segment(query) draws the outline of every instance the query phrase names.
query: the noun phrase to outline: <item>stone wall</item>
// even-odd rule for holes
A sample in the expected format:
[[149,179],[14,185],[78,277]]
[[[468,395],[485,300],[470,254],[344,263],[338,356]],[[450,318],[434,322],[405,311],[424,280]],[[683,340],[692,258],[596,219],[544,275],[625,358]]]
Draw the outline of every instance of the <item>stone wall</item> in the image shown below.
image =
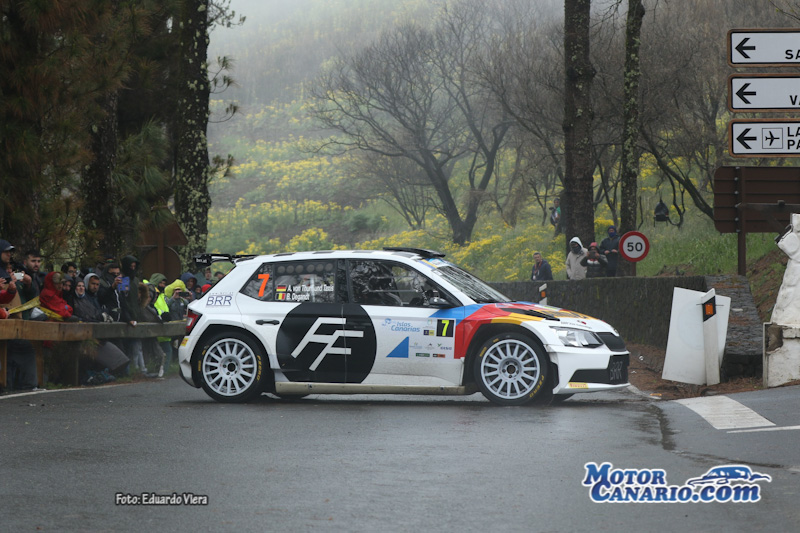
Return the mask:
[[[746,277],[741,276],[688,276],[642,278],[634,277],[590,279],[578,281],[547,281],[547,304],[584,313],[603,320],[615,327],[626,342],[645,344],[666,350],[668,340],[673,291],[675,287],[704,292],[713,287],[719,295],[732,297],[722,370],[723,380],[739,376],[757,376],[761,374],[762,356],[762,329]],[[514,300],[538,302],[540,282],[512,282],[508,283],[490,283],[493,287]]]
[[[667,345],[673,290],[674,286],[706,293],[706,280],[702,275],[681,277],[657,277],[643,278],[637,277],[599,278],[576,281],[547,281],[547,305],[574,310],[604,320],[617,329],[625,341],[655,346],[665,350]],[[490,283],[493,287],[514,300],[539,302],[538,288],[542,285],[538,282],[509,282],[505,283]]]

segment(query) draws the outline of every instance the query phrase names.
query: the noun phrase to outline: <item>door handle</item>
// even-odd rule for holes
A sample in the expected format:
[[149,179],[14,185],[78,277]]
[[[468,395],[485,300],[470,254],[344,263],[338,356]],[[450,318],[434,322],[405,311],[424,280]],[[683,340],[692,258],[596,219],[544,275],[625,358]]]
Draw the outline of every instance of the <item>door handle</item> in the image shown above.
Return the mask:
[[278,325],[280,322],[277,320],[273,319],[269,320],[263,319],[259,319],[254,322],[258,325]]

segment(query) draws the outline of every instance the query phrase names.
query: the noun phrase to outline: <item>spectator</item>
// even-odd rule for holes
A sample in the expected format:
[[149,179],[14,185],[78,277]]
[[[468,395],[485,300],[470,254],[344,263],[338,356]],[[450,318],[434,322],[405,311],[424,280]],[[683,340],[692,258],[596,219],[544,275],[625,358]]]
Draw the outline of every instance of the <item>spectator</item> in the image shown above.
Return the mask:
[[586,267],[586,277],[588,278],[605,277],[607,270],[607,260],[605,256],[600,253],[596,242],[592,242],[589,247],[587,254],[581,261],[582,266]]
[[225,275],[224,273],[220,271],[217,271],[214,273],[215,283],[220,281]]
[[[16,280],[13,274],[13,269],[10,262],[7,262],[0,260],[0,268],[3,268],[0,272],[0,305],[7,304],[11,304],[17,296]],[[0,319],[6,319],[9,315],[6,308],[0,307]]]
[[[165,276],[160,273],[155,273],[150,276],[150,284],[155,287],[156,296],[153,305],[162,322],[166,322],[174,320],[171,315],[164,291],[166,289],[167,281]],[[168,337],[158,337],[158,342],[165,356],[164,367],[168,370],[172,362],[172,338]]]
[[212,275],[212,271],[210,266],[205,268],[203,271],[203,275],[204,279],[203,278],[202,283],[198,283],[201,285],[211,284],[212,286],[216,281],[216,280]]
[[165,300],[169,308],[170,314],[173,320],[183,320],[186,316],[188,304],[188,299],[185,295],[187,294],[184,283],[179,279],[166,286],[164,293],[165,295]]
[[551,267],[547,261],[542,256],[540,252],[533,253],[534,263],[530,277],[531,281],[544,281],[553,279]]
[[619,253],[618,252],[620,236],[617,234],[615,225],[608,226],[608,237],[603,240],[599,248],[600,253],[606,256],[607,262],[607,277],[615,277],[617,269]]
[[78,268],[75,262],[70,261],[63,264],[60,269],[62,273],[66,274],[72,277],[76,277],[78,273]]
[[117,290],[122,281],[120,266],[116,263],[108,263],[105,267],[99,279],[98,300],[101,306],[112,318],[112,320],[117,321],[121,320],[121,304],[119,294]]
[[63,319],[70,319],[73,314],[73,309],[64,299],[62,295],[62,280],[63,274],[60,272],[51,272],[46,275],[44,288],[39,296],[40,300],[40,306],[45,308],[51,311]]
[[12,262],[12,255],[15,247],[5,240],[0,239],[0,264],[4,265],[8,264]]
[[[73,315],[85,322],[103,322],[104,318],[102,309],[97,298],[97,288],[99,288],[99,280],[95,274],[88,274],[84,280],[77,280],[73,293]],[[86,285],[91,281],[95,287],[93,294],[87,290]]]
[[37,250],[28,250],[23,261],[24,272],[31,277],[33,289],[35,292],[34,297],[40,294],[44,286],[45,273],[41,270],[42,256]]
[[[137,275],[138,259],[131,255],[126,255],[121,262],[121,282],[116,286],[121,310],[121,321],[135,327],[142,317],[141,303],[139,299],[139,287],[140,281]],[[125,352],[132,361],[133,370],[139,370],[142,374],[147,374],[147,369],[144,363],[142,343],[141,339],[127,339],[125,343]]]
[[181,280],[184,284],[185,288],[185,291],[189,293],[188,299],[190,302],[194,300],[194,289],[198,284],[198,280],[196,276],[188,271],[181,275]]
[[[100,277],[94,273],[88,273],[83,281],[77,283],[75,292],[76,298],[76,303],[74,314],[83,320],[89,322],[109,322],[113,321],[110,315],[105,313],[99,301],[98,295],[100,287]],[[130,360],[114,343],[100,340],[96,357],[90,366],[94,367],[95,372],[105,369],[112,373],[124,369]],[[81,283],[85,283],[85,297],[79,297]]]
[[[34,347],[28,340],[11,339],[7,341],[7,375],[6,383],[0,383],[1,386],[7,387],[11,390],[35,390],[38,386],[38,379]],[[27,301],[27,297],[33,292],[32,281],[29,275],[23,273],[10,262],[6,262],[1,265],[4,279],[11,280],[5,283],[6,294],[4,299],[8,299],[10,293],[14,292],[9,301],[0,304],[2,314],[12,319],[30,318],[30,310],[8,316],[8,310],[18,307]],[[23,275],[20,280],[15,274],[15,270]]]
[[566,266],[567,279],[572,280],[581,280],[585,278],[587,269],[585,266],[581,265],[581,260],[587,255],[587,250],[583,247],[580,239],[576,236],[571,239],[570,244],[570,251],[567,255]]
[[74,308],[74,280],[71,275],[62,273],[62,279],[61,286],[62,296],[68,304]]
[[[156,294],[155,286],[142,283],[139,283],[137,290],[137,296],[140,306],[138,316],[142,322],[148,322],[161,323],[160,317],[153,305],[153,299]],[[164,373],[165,355],[156,338],[146,338],[140,340],[142,349],[141,351],[142,359],[141,363],[143,371],[148,377],[155,377],[148,374],[144,360],[155,361],[159,368],[157,376],[162,377]]]
[[554,233],[555,235],[559,234],[562,230],[562,211],[560,205],[560,198],[555,198],[553,201],[553,207],[550,208],[551,213],[550,216],[550,222],[554,229]]

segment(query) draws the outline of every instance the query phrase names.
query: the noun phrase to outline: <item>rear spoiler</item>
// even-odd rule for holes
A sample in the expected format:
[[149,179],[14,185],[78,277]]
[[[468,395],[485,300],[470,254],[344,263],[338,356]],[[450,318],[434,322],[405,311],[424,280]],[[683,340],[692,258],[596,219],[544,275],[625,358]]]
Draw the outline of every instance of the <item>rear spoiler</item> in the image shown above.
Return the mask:
[[196,265],[204,267],[209,266],[214,262],[223,261],[234,263],[239,260],[249,259],[257,256],[254,254],[244,255],[222,254],[207,254],[199,254],[194,256],[194,261]]

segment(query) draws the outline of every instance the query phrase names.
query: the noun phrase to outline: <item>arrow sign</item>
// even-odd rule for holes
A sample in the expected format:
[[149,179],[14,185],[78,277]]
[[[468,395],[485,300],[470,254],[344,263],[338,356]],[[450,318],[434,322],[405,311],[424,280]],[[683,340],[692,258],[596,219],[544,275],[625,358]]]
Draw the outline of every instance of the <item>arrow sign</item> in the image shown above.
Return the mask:
[[728,31],[728,63],[732,66],[767,66],[800,65],[800,29],[736,29]]
[[749,76],[735,74],[728,78],[729,94],[728,108],[733,112],[781,111],[800,111],[800,74],[760,74]]
[[746,59],[750,59],[750,56],[745,51],[753,51],[757,48],[754,46],[745,46],[750,41],[750,37],[744,37],[735,48],[735,49],[742,57]]
[[734,157],[762,157],[766,156],[781,157],[800,157],[800,120],[734,120],[729,125],[729,154]]

